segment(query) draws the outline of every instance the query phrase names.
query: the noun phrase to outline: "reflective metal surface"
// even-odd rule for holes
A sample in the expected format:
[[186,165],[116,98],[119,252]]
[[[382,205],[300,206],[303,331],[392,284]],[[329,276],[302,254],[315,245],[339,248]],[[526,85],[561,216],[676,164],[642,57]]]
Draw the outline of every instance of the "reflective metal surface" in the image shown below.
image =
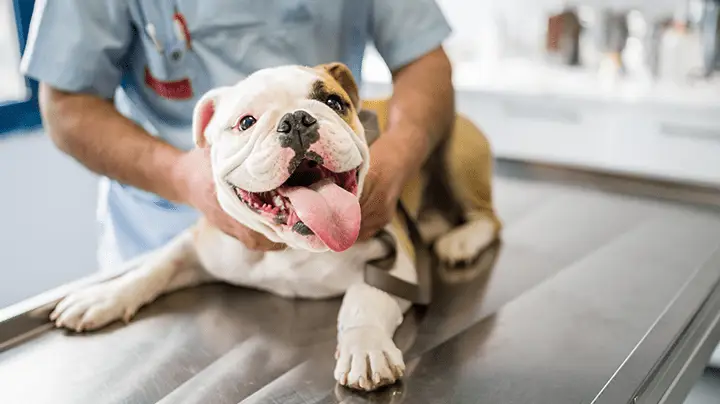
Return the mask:
[[409,374],[403,384],[367,396],[336,387],[332,378],[336,315],[340,301],[294,301],[223,285],[211,285],[167,295],[148,307],[128,326],[115,325],[101,332],[77,335],[41,327],[49,304],[64,292],[60,290],[0,313],[0,403],[286,403],[522,403],[535,404],[655,402],[664,397],[670,402],[684,393],[677,379],[708,357],[720,331],[716,315],[720,306],[720,213],[717,193],[707,189],[676,187],[501,161],[497,168],[495,198],[505,226],[502,244],[489,251],[466,281],[453,283],[462,274],[439,272],[433,285],[433,302],[427,309],[410,312],[395,338],[406,353]]

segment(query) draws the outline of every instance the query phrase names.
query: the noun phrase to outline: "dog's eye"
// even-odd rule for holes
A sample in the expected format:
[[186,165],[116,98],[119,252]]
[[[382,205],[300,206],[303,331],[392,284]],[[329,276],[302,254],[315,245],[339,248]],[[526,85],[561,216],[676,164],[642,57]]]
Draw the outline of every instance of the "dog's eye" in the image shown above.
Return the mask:
[[257,121],[255,117],[248,115],[247,115],[238,119],[237,123],[232,127],[235,129],[242,131],[244,131],[248,129],[254,125]]
[[340,97],[336,95],[333,94],[328,97],[326,101],[326,106],[327,104],[330,108],[339,113],[343,113],[345,109],[345,107],[344,103]]

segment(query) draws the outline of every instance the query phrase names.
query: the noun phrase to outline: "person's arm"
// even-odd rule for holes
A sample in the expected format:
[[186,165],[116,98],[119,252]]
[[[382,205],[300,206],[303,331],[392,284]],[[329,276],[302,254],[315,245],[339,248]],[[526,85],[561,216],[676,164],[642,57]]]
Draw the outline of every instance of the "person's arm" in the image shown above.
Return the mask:
[[184,202],[177,183],[169,175],[181,152],[153,137],[117,111],[112,103],[112,99],[125,71],[126,59],[135,36],[128,2],[121,0],[54,0],[37,3],[33,15],[27,43],[20,67],[24,74],[40,82],[39,100],[45,129],[58,147],[94,172],[158,194],[171,200]]
[[406,180],[418,172],[430,153],[440,141],[450,133],[455,118],[454,92],[452,81],[452,70],[450,62],[442,47],[439,47],[405,66],[393,72],[393,92],[389,104],[388,124],[384,134],[377,140],[381,144],[375,149],[392,149],[403,162],[402,170]]
[[119,113],[111,102],[94,95],[61,91],[43,83],[40,86],[40,106],[46,131],[57,147],[95,173],[115,179],[120,182],[154,193],[173,202],[188,203],[187,192],[182,189],[182,176],[177,167],[183,153],[174,147],[150,135],[141,127]]
[[389,105],[388,125],[370,149],[371,163],[361,198],[362,223],[359,240],[367,240],[392,220],[397,208],[397,202],[405,185],[422,167],[430,153],[442,138],[450,133],[455,114],[451,64],[442,47],[442,43],[452,31],[434,0],[396,0],[392,2],[377,0],[374,3],[372,27],[375,46],[393,74],[393,93]]

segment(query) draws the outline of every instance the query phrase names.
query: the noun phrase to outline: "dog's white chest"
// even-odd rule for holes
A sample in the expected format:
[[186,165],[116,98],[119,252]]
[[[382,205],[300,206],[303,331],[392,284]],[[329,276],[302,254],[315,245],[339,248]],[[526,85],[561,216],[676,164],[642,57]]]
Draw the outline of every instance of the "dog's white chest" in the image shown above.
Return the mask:
[[383,254],[383,246],[377,242],[358,243],[347,251],[340,253],[329,252],[319,253],[291,249],[282,251],[263,253],[251,251],[235,239],[222,235],[210,248],[200,249],[198,253],[205,270],[217,278],[228,283],[264,290],[284,297],[325,298],[343,294],[349,286],[362,281],[364,268],[367,261]]

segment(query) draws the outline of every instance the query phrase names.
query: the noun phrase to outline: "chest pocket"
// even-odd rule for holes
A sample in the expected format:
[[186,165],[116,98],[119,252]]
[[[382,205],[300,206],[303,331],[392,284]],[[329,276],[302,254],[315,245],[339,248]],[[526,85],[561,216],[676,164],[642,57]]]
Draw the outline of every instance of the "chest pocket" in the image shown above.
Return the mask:
[[[327,42],[332,42],[335,35],[338,10],[342,1],[335,0],[133,0],[133,16],[141,34],[142,44],[149,63],[156,74],[168,80],[176,79],[188,70],[201,65],[213,63],[209,70],[222,64],[226,71],[235,71],[247,74],[261,68],[291,63],[319,63],[318,49],[322,49]],[[187,56],[191,54],[195,45],[203,48],[202,61]],[[178,21],[177,15],[181,16],[182,22]],[[222,86],[228,83],[215,83]]]
[[201,95],[215,86],[230,84],[252,71],[245,61],[255,59],[253,52],[257,40],[264,37],[273,24],[265,16],[268,7],[266,1],[238,0],[131,0],[131,12],[139,35],[139,42],[132,61],[135,78],[148,103],[157,115],[162,117],[164,124],[184,126],[192,113],[192,108]]
[[193,39],[189,24],[191,20],[177,1],[165,0],[132,0],[131,5],[131,14],[138,32],[139,43],[131,62],[134,66],[135,79],[144,84],[139,87],[150,97],[145,97],[153,108],[168,124],[172,124],[175,119],[177,124],[183,124],[191,114],[194,103],[200,95],[210,87],[210,78],[201,61],[193,51]]
[[[311,65],[338,60],[340,43],[338,36],[344,0],[131,0],[132,15],[141,40],[132,60],[136,79],[144,83],[145,99],[162,118],[165,124],[179,123],[185,124],[197,99],[211,88],[222,85],[229,85],[259,69],[287,64],[300,64]],[[146,70],[150,72],[149,82]]]

